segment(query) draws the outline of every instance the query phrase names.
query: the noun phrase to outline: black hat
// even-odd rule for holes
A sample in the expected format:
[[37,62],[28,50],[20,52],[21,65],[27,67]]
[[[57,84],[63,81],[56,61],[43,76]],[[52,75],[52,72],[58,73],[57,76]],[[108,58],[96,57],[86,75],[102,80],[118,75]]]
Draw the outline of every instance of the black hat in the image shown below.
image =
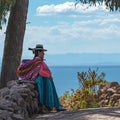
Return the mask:
[[35,48],[28,48],[28,50],[32,50],[33,52],[36,51],[46,51],[48,50],[44,49],[42,44],[37,44]]

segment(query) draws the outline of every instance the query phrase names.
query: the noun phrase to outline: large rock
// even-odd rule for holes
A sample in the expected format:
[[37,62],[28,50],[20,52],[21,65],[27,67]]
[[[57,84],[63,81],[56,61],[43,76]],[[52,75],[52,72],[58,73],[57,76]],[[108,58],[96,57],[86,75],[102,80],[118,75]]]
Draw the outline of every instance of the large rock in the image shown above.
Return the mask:
[[98,93],[100,104],[101,107],[112,106],[110,107],[115,106],[120,106],[120,85],[116,82],[110,82],[106,83],[102,83],[99,87]]
[[7,83],[7,87],[4,87],[4,88],[0,90],[0,120],[23,120],[27,119],[33,115],[34,114],[38,113],[40,109],[39,103],[38,100],[38,94],[36,84],[34,84],[34,82],[25,81],[19,82],[19,80],[13,80],[15,81],[11,81]]

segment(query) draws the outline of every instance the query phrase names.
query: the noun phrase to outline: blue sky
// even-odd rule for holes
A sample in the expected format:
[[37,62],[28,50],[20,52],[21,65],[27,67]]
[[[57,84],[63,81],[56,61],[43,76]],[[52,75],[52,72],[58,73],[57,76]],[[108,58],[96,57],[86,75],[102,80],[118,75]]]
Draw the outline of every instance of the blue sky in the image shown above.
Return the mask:
[[[31,23],[26,25],[26,29],[24,41],[23,52],[23,56],[32,56],[31,52],[28,51],[28,47],[35,47],[35,45],[39,43],[44,45],[44,47],[48,50],[47,54],[56,54],[77,53],[120,53],[120,46],[119,48],[120,42],[120,13],[118,12],[109,12],[109,10],[105,9],[104,5],[101,6],[91,7],[87,5],[78,4],[75,8],[74,3],[75,5],[75,0],[30,0],[29,3],[29,7],[27,21]],[[4,39],[4,35],[5,27],[3,27],[3,29],[0,33],[0,45],[3,47],[0,47],[0,51],[1,55],[3,53]]]

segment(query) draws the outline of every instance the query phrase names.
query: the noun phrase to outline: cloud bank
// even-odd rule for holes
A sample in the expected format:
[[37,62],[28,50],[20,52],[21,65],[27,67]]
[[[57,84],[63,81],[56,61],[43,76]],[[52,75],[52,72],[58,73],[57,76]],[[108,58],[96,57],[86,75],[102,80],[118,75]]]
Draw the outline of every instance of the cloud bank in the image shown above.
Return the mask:
[[[36,44],[39,43],[43,44],[46,49],[48,49],[47,55],[48,54],[56,54],[77,53],[120,53],[120,39],[119,41],[120,35],[119,33],[120,29],[120,23],[119,14],[117,13],[104,12],[106,11],[104,6],[100,6],[86,9],[87,5],[85,8],[85,12],[82,5],[79,8],[79,4],[75,9],[74,3],[70,2],[67,2],[62,4],[56,5],[44,5],[37,8],[37,13],[35,13],[39,16],[33,16],[32,20],[36,20],[34,21],[42,24],[38,25],[31,24],[33,23],[27,25],[25,34],[23,50],[23,56],[29,56],[33,57],[33,56],[30,51],[28,51],[29,46],[30,47],[35,47]],[[1,51],[3,51],[4,41],[4,30],[3,30],[1,31],[0,32],[0,45],[3,47],[0,47],[0,52],[2,55]],[[43,19],[43,23],[45,23],[45,25],[43,24],[38,20]],[[60,20],[55,18],[60,15]],[[48,24],[52,23],[52,25]],[[84,12],[86,13],[81,13]],[[65,17],[62,16],[64,15]],[[70,19],[68,18],[71,17]]]
[[120,47],[119,49],[120,42],[119,37],[120,39],[120,35],[119,33],[120,29],[120,25],[116,25],[119,24],[120,24],[120,23],[119,19],[114,18],[112,22],[110,18],[107,18],[103,20],[101,19],[97,19],[85,21],[75,21],[71,24],[66,22],[52,26],[44,26],[38,27],[40,26],[34,26],[28,27],[26,33],[25,38],[26,36],[24,46],[30,47],[35,46],[36,43],[42,43],[48,50],[48,52],[46,53],[52,54],[56,54],[75,53],[120,53]]
[[38,7],[36,11],[37,16],[46,16],[59,15],[63,15],[72,16],[70,17],[77,15],[79,15],[81,13],[90,13],[98,10],[101,11],[107,11],[107,10],[104,4],[100,6],[101,5],[96,4],[96,6],[91,6],[87,4],[86,5],[80,4],[75,5],[75,2],[64,2],[66,3],[56,5],[54,4],[50,5],[46,5]]

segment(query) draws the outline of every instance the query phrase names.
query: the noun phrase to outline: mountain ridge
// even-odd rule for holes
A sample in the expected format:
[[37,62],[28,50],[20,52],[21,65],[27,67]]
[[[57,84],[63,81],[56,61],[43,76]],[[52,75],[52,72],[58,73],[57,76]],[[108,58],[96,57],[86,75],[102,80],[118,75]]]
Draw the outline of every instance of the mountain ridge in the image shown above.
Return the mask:
[[77,65],[75,66],[82,65],[120,65],[120,54],[98,54],[96,53],[92,54],[94,53],[75,54],[69,53],[71,54],[67,54],[51,55],[47,55],[46,53],[45,57],[46,61],[49,65],[62,65],[73,66]]
[[[120,64],[120,53],[68,53],[66,54],[45,54],[46,63],[51,66],[82,66],[80,65],[85,66],[94,66],[98,65],[103,66],[107,65],[108,66],[119,66]],[[33,59],[29,56],[23,56],[22,59],[26,59],[26,58],[30,59],[28,58]],[[2,57],[0,60],[0,66],[1,68],[2,61]]]

